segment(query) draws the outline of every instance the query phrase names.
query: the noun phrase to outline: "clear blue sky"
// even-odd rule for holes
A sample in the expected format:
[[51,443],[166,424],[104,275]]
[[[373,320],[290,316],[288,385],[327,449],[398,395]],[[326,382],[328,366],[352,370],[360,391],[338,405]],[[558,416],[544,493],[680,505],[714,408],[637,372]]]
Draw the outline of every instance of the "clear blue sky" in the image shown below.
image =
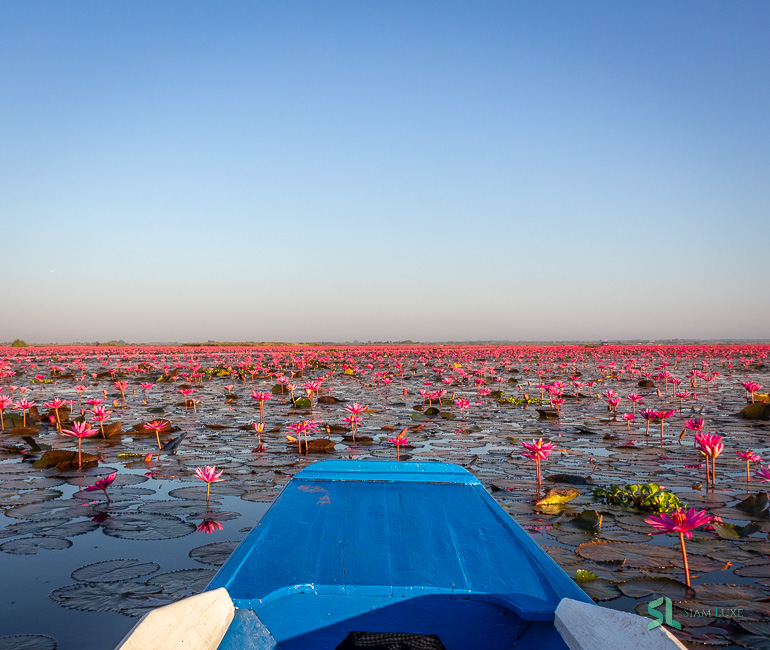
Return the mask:
[[360,340],[703,338],[770,338],[770,3],[762,2],[360,2],[185,2],[5,0],[0,5],[0,275],[3,284],[0,341],[20,337],[29,341]]

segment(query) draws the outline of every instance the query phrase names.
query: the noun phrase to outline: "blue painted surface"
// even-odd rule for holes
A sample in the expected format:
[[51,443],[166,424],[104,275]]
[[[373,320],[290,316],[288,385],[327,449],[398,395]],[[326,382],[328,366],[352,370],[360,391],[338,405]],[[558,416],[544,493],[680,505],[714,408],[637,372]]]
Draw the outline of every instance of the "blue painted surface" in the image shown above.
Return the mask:
[[426,462],[368,461],[331,460],[315,463],[302,470],[293,477],[294,480],[383,481],[395,482],[453,483],[471,485],[481,485],[477,478],[461,467],[448,463]]
[[325,461],[308,467],[293,478],[264,517],[221,568],[207,589],[226,587],[238,609],[253,611],[256,616],[237,616],[220,648],[272,647],[243,645],[244,627],[259,619],[274,637],[276,648],[335,648],[352,631],[388,631],[438,635],[448,650],[466,648],[565,647],[551,625],[555,608],[563,597],[592,602],[485,490],[478,480],[461,467],[443,463],[403,463],[372,461]]

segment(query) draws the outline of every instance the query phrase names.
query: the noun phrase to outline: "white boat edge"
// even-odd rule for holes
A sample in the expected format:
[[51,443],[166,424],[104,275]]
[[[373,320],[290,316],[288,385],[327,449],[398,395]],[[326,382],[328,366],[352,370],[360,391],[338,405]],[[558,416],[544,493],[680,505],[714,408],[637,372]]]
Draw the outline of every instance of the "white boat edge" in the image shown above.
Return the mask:
[[[132,628],[115,650],[216,650],[234,618],[235,609],[226,588],[219,588],[199,594],[149,612]],[[564,598],[556,609],[554,625],[570,650],[687,650],[668,630],[662,626],[648,630],[649,620],[639,615],[612,610],[597,605]]]
[[661,625],[651,630],[648,628],[650,620],[639,615],[610,609],[597,605],[564,598],[560,602],[555,612],[554,625],[564,641],[571,650],[687,650],[685,646]]
[[156,609],[143,616],[118,645],[115,650],[169,650],[179,648],[187,650],[216,650],[223,639],[234,617],[235,608],[226,588],[219,588],[214,590],[202,593]]

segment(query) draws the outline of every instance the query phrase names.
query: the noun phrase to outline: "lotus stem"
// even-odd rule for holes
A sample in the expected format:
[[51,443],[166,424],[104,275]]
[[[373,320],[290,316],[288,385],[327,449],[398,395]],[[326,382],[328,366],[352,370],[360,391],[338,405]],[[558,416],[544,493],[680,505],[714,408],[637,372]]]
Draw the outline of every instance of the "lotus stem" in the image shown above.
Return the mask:
[[684,534],[681,532],[679,533],[682,552],[683,563],[685,575],[685,581],[687,586],[690,587],[691,585],[689,568],[685,544]]

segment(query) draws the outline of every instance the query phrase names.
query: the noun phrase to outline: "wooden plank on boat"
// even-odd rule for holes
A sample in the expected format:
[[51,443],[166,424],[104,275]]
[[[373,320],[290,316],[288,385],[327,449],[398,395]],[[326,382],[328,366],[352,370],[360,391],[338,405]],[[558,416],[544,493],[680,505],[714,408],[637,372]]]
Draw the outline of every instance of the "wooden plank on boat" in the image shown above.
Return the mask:
[[226,589],[218,588],[151,611],[140,620],[116,648],[116,650],[169,650],[173,648],[183,648],[187,650],[216,650],[223,638],[234,617],[235,610],[231,599]]
[[622,612],[575,600],[563,598],[555,612],[554,625],[570,650],[687,650],[678,640],[663,626],[648,630],[649,619],[633,614]]

